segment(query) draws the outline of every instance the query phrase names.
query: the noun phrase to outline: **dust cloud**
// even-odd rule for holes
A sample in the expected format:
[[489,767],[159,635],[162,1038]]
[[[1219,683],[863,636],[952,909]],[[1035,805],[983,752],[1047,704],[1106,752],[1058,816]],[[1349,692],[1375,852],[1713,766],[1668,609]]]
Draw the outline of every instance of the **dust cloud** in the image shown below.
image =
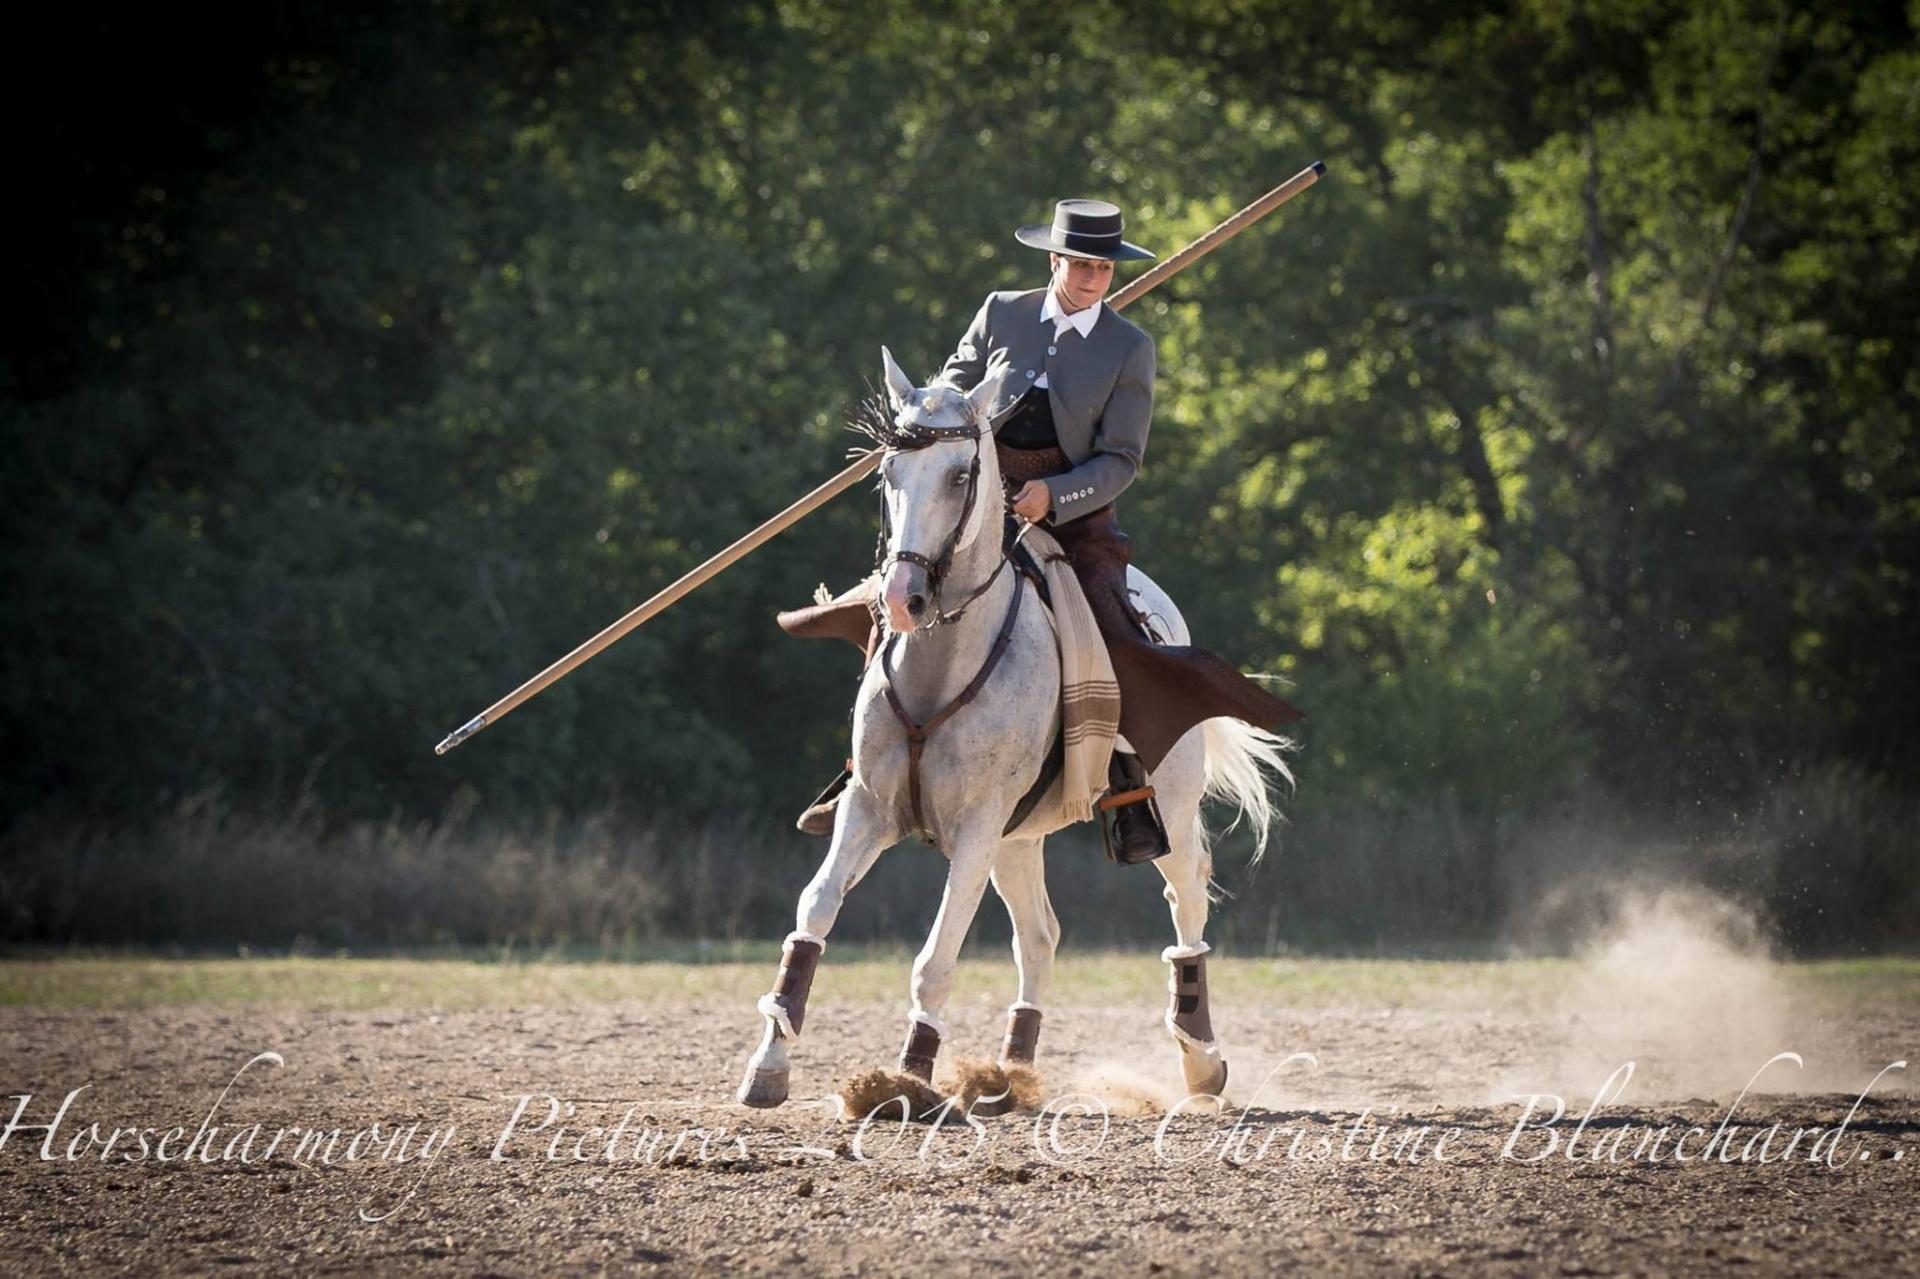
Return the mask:
[[[1627,886],[1554,895],[1545,901],[1527,927],[1536,939],[1547,931],[1559,934],[1572,957],[1566,975],[1549,993],[1544,1022],[1558,1032],[1546,1078],[1503,1078],[1495,1090],[1503,1100],[1518,1092],[1551,1092],[1569,1099],[1590,1099],[1625,1062],[1634,1064],[1622,1098],[1627,1104],[1734,1096],[1752,1080],[1752,1094],[1843,1092],[1862,1083],[1860,1064],[1840,1055],[1844,1034],[1799,993],[1760,919],[1751,911],[1702,888],[1681,885]],[[1797,1053],[1804,1064],[1770,1060],[1784,1052]]]
[[1147,1073],[1136,1066],[1121,1062],[1108,1060],[1095,1062],[1076,1074],[1070,1087],[1071,1094],[1098,1098],[1108,1114],[1118,1117],[1140,1117],[1160,1115],[1180,1104],[1186,1096],[1186,1090],[1175,1083]]

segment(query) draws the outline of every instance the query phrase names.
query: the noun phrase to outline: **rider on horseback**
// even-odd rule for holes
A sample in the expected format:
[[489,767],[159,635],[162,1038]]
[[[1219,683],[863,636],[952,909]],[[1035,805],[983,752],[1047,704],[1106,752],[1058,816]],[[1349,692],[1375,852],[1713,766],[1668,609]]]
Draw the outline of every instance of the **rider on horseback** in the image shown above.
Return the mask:
[[[1117,263],[1155,256],[1123,239],[1120,209],[1098,200],[1067,200],[1057,203],[1053,225],[1022,226],[1015,233],[1020,243],[1049,252],[1051,275],[1046,289],[993,293],[985,301],[936,381],[966,392],[979,384],[991,366],[1004,362],[1010,369],[989,411],[1012,511],[1029,522],[1044,522],[1070,557],[1109,650],[1121,692],[1121,733],[1110,763],[1108,804],[1115,814],[1114,854],[1124,863],[1152,860],[1170,851],[1146,784],[1149,771],[1190,727],[1208,717],[1227,714],[1271,730],[1301,716],[1205,649],[1162,645],[1131,601],[1126,580],[1131,541],[1117,524],[1113,501],[1133,482],[1143,458],[1152,412],[1155,353],[1152,338],[1103,303]],[[840,634],[875,651],[864,630],[872,588],[866,584],[836,601],[781,616],[781,625],[796,635]],[[800,818],[800,830],[831,834],[835,805],[850,775],[844,772]]]

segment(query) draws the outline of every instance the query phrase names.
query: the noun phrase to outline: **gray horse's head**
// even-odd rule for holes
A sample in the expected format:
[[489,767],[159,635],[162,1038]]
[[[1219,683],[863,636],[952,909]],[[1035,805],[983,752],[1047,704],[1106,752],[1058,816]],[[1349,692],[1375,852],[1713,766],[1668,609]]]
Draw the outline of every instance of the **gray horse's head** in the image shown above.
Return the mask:
[[978,584],[970,580],[948,583],[945,578],[982,536],[998,537],[1004,505],[987,413],[1007,370],[997,366],[969,393],[939,384],[917,389],[883,346],[884,379],[894,423],[883,439],[888,451],[880,469],[890,530],[881,590],[889,626],[896,633],[909,634],[933,619],[943,586],[952,597]]

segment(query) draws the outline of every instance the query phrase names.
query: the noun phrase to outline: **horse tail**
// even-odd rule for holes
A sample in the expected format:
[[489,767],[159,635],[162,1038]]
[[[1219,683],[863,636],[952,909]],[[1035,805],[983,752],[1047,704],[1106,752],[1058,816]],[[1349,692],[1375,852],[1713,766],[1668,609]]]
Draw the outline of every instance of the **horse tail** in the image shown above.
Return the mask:
[[1233,718],[1219,717],[1203,721],[1205,798],[1225,800],[1238,809],[1228,832],[1247,819],[1255,833],[1254,862],[1265,852],[1270,828],[1277,816],[1273,790],[1277,782],[1291,789],[1295,781],[1283,756],[1296,747],[1291,740]]

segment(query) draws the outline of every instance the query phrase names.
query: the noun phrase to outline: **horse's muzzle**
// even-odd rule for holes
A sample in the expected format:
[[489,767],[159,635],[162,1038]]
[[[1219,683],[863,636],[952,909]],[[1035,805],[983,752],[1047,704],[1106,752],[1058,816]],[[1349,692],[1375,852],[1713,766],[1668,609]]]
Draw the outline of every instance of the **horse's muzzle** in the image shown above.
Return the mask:
[[897,560],[887,573],[882,586],[882,599],[887,615],[889,628],[895,633],[908,634],[919,628],[931,615],[931,588],[926,570],[918,565]]

